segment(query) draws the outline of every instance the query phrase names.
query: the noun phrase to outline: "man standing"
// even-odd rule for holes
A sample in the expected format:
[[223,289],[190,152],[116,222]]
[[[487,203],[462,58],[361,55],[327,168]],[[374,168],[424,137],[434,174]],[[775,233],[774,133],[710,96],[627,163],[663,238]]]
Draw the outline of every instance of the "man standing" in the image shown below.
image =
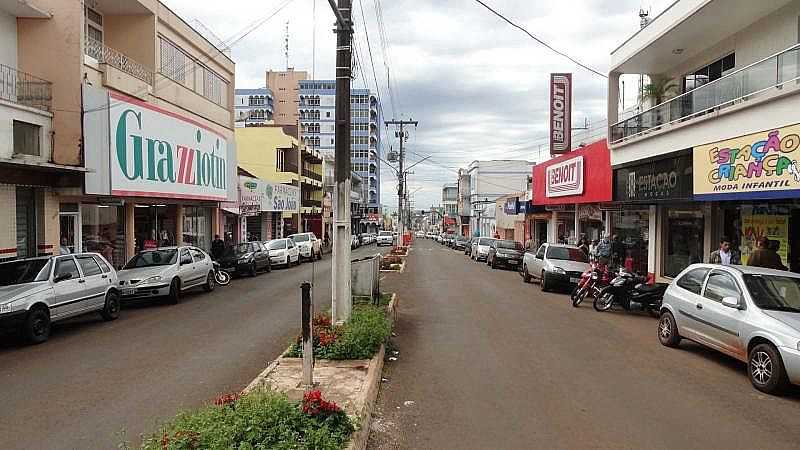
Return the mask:
[[217,233],[212,243],[211,250],[211,255],[213,260],[217,260],[221,258],[224,254],[226,245],[224,241],[220,237]]
[[778,253],[770,248],[770,241],[765,236],[758,239],[758,248],[752,252],[749,258],[748,263],[749,266],[775,269],[780,270],[788,270],[786,266],[784,266]]
[[733,265],[737,265],[741,264],[738,255],[731,250],[731,241],[726,237],[721,237],[719,249],[711,253],[709,260],[709,264]]

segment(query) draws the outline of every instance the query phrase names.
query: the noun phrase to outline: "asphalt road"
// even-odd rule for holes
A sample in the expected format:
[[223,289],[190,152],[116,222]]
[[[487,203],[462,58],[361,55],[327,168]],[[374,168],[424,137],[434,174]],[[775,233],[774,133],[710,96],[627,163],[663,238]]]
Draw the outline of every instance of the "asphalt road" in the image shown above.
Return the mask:
[[376,418],[373,422],[369,449],[573,449],[596,448],[621,449],[797,449],[800,441],[800,394],[797,389],[785,398],[765,396],[752,388],[746,376],[746,365],[686,341],[677,349],[662,348],[656,337],[656,320],[648,316],[621,312],[597,313],[588,303],[573,309],[566,294],[541,293],[538,285],[524,284],[517,272],[493,270],[430,241],[417,241],[404,274],[387,276],[383,286],[399,294],[399,315],[393,344],[399,352],[398,361],[387,361]]
[[[219,287],[210,295],[200,291],[185,295],[179,305],[164,305],[153,302],[141,302],[124,308],[120,320],[105,324],[94,314],[54,326],[50,341],[30,348],[12,339],[0,338],[0,449],[112,449],[124,439],[136,443],[141,433],[155,430],[159,422],[170,418],[181,409],[195,407],[213,399],[217,394],[241,390],[288,346],[288,342],[300,331],[299,284],[312,278],[312,264],[305,263],[290,269],[277,269],[253,278],[236,279],[227,287]],[[316,308],[330,308],[330,254],[314,266]],[[353,257],[365,256],[376,252],[375,245],[354,250]]]

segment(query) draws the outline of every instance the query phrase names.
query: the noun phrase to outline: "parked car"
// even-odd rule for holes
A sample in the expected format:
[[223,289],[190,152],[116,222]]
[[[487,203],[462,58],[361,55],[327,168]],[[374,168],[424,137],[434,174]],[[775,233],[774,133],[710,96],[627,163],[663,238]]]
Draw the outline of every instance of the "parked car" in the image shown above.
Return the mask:
[[466,237],[462,236],[459,236],[455,237],[454,241],[451,247],[456,250],[465,250],[469,242],[469,241]]
[[575,246],[545,243],[541,245],[535,253],[530,251],[525,253],[523,259],[523,268],[521,273],[525,280],[538,279],[542,290],[547,291],[558,287],[571,288],[576,285],[585,271],[590,268],[587,256],[582,250]]
[[436,234],[432,232],[428,232],[426,235],[427,240],[428,239],[435,240],[436,238]]
[[71,255],[31,258],[13,261],[0,264],[0,329],[18,331],[27,342],[35,344],[45,342],[50,336],[51,324],[69,318],[98,311],[103,319],[109,321],[119,318],[120,302],[117,274],[108,262],[101,255],[94,253],[79,253]]
[[282,265],[288,268],[293,264],[300,265],[300,254],[298,246],[295,243],[293,239],[285,238],[268,241],[266,244],[271,264],[274,265]]
[[659,340],[664,346],[677,347],[682,339],[688,339],[747,363],[749,379],[756,389],[769,394],[780,394],[791,384],[800,384],[800,275],[789,272],[752,267],[693,264],[679,274],[670,285],[664,295],[658,329]]
[[380,231],[376,239],[377,243],[377,246],[382,246],[386,245],[390,246],[394,245],[394,234],[390,231]]
[[306,233],[302,233],[290,235],[289,238],[293,240],[297,246],[301,257],[310,260],[316,259],[321,261],[322,257],[322,243],[313,232],[308,232]]
[[475,239],[472,245],[472,249],[471,254],[472,259],[476,261],[485,261],[488,255],[489,249],[491,245],[495,240],[494,238],[479,237]]
[[177,304],[180,300],[181,294],[190,289],[201,287],[208,292],[213,291],[215,287],[214,267],[210,256],[200,249],[190,246],[167,247],[141,251],[132,257],[118,273],[119,284],[123,301],[138,298],[167,297],[170,303]]
[[419,230],[417,232],[416,230],[415,237],[418,238],[423,238],[425,237],[425,233],[423,231]]
[[271,265],[268,251],[264,246],[262,242],[245,242],[227,248],[222,257],[218,261],[222,269],[229,273],[246,274],[252,277],[256,276],[259,271],[271,271]]
[[491,243],[487,257],[487,264],[494,269],[500,267],[504,267],[516,269],[520,266],[524,253],[522,244],[513,240],[496,240]]

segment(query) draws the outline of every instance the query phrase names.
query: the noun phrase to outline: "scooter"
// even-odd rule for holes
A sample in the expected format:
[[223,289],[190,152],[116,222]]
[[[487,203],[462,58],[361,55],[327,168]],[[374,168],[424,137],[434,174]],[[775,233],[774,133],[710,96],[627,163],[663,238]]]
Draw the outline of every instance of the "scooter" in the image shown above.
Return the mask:
[[593,262],[590,268],[583,273],[577,285],[571,293],[571,299],[573,307],[578,307],[587,296],[591,295],[596,298],[603,287],[608,286],[611,280],[611,276],[609,268],[607,264],[602,264],[599,262]]
[[221,268],[221,265],[216,261],[212,261],[213,265],[215,281],[218,285],[223,286],[228,285],[231,281],[231,274]]
[[658,316],[664,293],[669,285],[662,283],[658,283],[651,285],[645,284],[646,279],[621,269],[619,275],[611,281],[609,285],[600,290],[593,303],[594,309],[600,312],[611,310],[615,304],[622,306],[627,311],[645,310],[654,316]]

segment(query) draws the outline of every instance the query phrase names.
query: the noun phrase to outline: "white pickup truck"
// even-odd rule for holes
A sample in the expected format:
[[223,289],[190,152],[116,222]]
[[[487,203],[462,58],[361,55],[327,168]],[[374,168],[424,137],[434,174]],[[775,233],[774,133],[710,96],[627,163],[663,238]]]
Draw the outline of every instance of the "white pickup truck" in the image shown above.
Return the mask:
[[307,233],[302,233],[290,235],[289,238],[293,240],[299,249],[300,257],[310,260],[316,259],[321,261],[322,257],[322,243],[313,232],[309,232]]
[[391,231],[380,231],[376,239],[377,246],[381,246],[386,245],[390,246],[394,245],[394,233]]

